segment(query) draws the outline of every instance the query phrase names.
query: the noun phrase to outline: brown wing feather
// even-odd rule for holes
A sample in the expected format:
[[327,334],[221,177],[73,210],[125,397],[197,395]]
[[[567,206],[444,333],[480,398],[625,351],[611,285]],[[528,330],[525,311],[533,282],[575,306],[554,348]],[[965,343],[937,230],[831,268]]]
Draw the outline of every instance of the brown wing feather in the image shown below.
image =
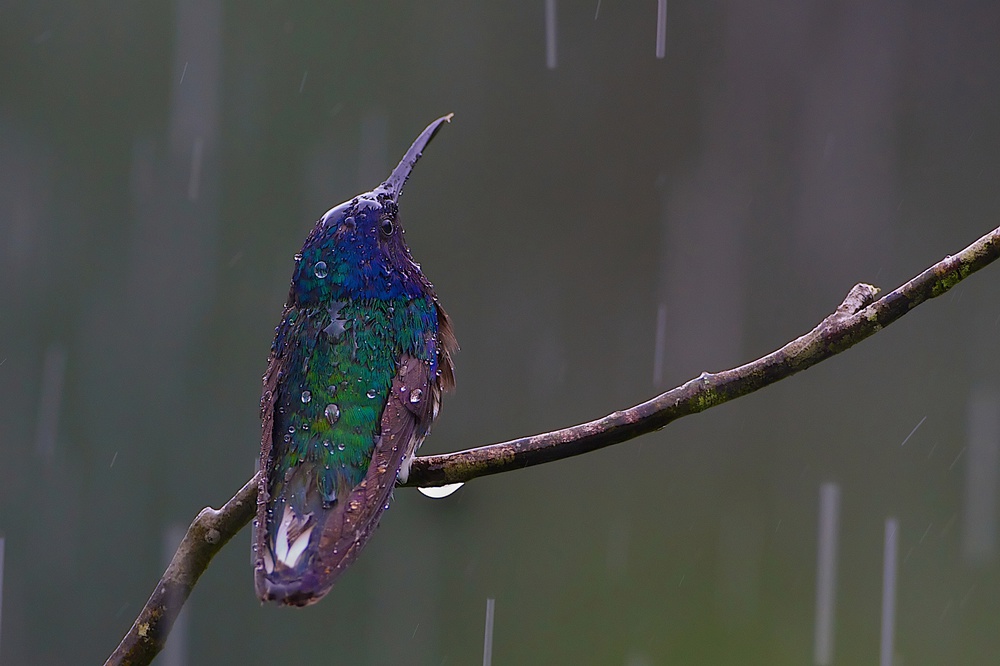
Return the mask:
[[439,375],[435,382],[437,391],[452,391],[455,387],[455,380],[452,356],[459,348],[453,329],[450,318],[435,297],[434,302],[437,311],[438,325],[438,367]]
[[[260,474],[258,480],[258,509],[253,531],[255,580],[258,596],[262,594],[264,571],[264,553],[267,527],[266,514],[269,497],[267,473],[270,467],[275,406],[278,391],[279,355],[273,350],[269,356],[267,369],[262,379],[262,396],[260,404],[260,412],[262,424],[261,450],[259,464]],[[287,315],[287,306],[282,318]]]
[[[377,526],[381,515],[387,505],[401,464],[405,456],[417,447],[426,433],[432,412],[429,363],[405,355],[400,362],[400,370],[393,382],[391,392],[381,419],[381,433],[365,478],[345,497],[338,498],[336,510],[329,513],[324,522],[316,556],[318,560],[312,568],[320,578],[319,589],[306,598],[298,599],[286,599],[286,603],[306,605],[314,602],[323,596],[339,574],[351,564]],[[418,388],[421,392],[416,400],[410,400]]]

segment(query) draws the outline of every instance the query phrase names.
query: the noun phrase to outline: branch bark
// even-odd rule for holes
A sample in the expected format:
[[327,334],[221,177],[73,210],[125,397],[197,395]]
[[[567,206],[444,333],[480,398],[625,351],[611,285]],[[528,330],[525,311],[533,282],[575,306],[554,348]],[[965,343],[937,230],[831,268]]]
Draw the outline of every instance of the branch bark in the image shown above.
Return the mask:
[[[752,392],[797,373],[847,349],[889,325],[923,302],[945,293],[964,278],[1000,258],[1000,228],[995,229],[955,255],[947,257],[879,299],[877,287],[858,283],[836,310],[806,334],[763,357],[739,367],[716,373],[705,373],[646,402],[593,421],[560,430],[448,454],[415,458],[406,486],[440,486],[566,458],[608,446],[660,429],[682,416],[696,413]],[[256,508],[258,476],[254,476],[220,511],[205,507],[192,523],[162,578],[126,636],[105,664],[149,664],[162,647],[183,604],[214,555],[253,518]]]

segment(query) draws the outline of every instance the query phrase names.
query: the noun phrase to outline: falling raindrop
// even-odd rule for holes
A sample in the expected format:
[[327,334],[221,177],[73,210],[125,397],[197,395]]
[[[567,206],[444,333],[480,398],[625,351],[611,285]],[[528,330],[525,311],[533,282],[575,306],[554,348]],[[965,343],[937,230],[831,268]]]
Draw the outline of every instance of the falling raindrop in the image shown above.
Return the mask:
[[197,201],[199,193],[204,149],[203,146],[204,142],[202,137],[198,137],[193,140],[191,166],[188,187],[188,198],[192,201]]
[[968,402],[966,416],[966,446],[961,451],[967,453],[965,460],[964,507],[962,514],[962,553],[968,563],[978,564],[992,561],[997,548],[997,512],[998,462],[1000,458],[1000,390],[994,385],[976,386]]
[[483,662],[484,666],[491,666],[492,662],[492,653],[495,607],[495,598],[487,598],[486,615],[484,639],[484,655]]
[[657,320],[655,337],[654,358],[653,379],[654,387],[659,388],[663,385],[666,338],[667,324],[667,312],[664,304],[660,304],[657,313]]
[[340,410],[338,405],[331,403],[326,406],[324,410],[324,414],[326,418],[330,425],[334,425],[340,417]]
[[545,22],[546,44],[546,63],[548,69],[555,69],[557,65],[556,24],[556,0],[545,0]]
[[885,520],[884,537],[883,563],[882,610],[881,621],[880,666],[892,666],[894,653],[894,638],[896,618],[896,603],[897,563],[899,522],[896,518],[890,517]]
[[817,666],[827,666],[833,663],[834,625],[836,594],[837,549],[840,500],[840,489],[837,484],[828,482],[820,487],[818,530],[819,532],[816,588],[816,602],[814,662]]
[[658,0],[657,15],[656,42],[656,46],[655,51],[657,60],[665,58],[666,34],[667,0]]
[[55,344],[46,349],[42,371],[41,386],[41,391],[36,432],[36,451],[47,460],[51,460],[54,456],[58,430],[57,426],[61,409],[67,357],[66,348],[60,344]]
[[906,445],[906,443],[913,435],[917,430],[926,420],[928,416],[924,416],[910,432],[903,441],[900,446]]
[[[171,638],[174,642],[173,646],[163,652],[163,663],[172,664],[182,664],[187,661],[189,625],[188,617],[181,613],[174,624]],[[163,531],[161,539],[161,562],[166,563],[170,562],[186,534],[186,525],[178,523],[168,524]]]
[[322,279],[326,278],[328,274],[328,268],[326,262],[320,261],[315,264],[314,269],[314,273],[317,278]]
[[419,402],[422,396],[422,390],[419,388],[414,388],[410,393],[410,397],[409,399],[411,403],[415,403]]
[[305,404],[310,402],[312,397],[310,390],[304,390],[301,394],[301,401]]

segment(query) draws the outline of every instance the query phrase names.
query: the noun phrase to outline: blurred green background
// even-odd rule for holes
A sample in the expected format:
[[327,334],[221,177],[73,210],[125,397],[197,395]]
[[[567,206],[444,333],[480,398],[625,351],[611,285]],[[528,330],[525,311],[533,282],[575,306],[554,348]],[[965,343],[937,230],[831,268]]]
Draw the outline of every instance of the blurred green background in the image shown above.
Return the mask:
[[[228,3],[181,0],[171,3],[0,2],[0,535],[4,537],[0,664],[99,663],[112,651],[151,591],[184,527],[204,505],[220,506],[252,474],[258,447],[260,379],[298,247],[326,209],[379,183],[428,121],[455,112],[416,169],[401,204],[409,243],[453,319],[460,343],[458,384],[423,452],[448,451],[566,426],[628,406],[697,375],[750,361],[812,328],[860,280],[891,288],[1000,224],[1000,6],[992,2],[670,2],[660,59],[657,2]],[[788,381],[642,438],[575,459],[474,481],[443,501],[401,488],[363,556],[319,605],[303,610],[261,607],[253,594],[248,530],[221,552],[192,595],[184,619],[159,663],[475,664],[482,659],[486,599],[496,598],[495,664],[872,664],[881,658],[885,521],[896,518],[895,664],[994,664],[1000,662],[997,482],[1000,475],[1000,266],[992,266],[860,346]],[[834,579],[818,595],[820,489],[826,484],[836,536]]]

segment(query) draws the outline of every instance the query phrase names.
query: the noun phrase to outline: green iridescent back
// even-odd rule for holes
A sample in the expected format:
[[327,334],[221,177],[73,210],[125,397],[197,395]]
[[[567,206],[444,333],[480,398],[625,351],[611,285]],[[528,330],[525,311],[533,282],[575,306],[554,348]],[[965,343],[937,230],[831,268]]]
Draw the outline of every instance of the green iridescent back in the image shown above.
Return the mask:
[[392,300],[370,298],[349,302],[335,301],[333,307],[304,310],[290,308],[282,322],[286,338],[294,340],[277,400],[278,409],[274,421],[272,495],[281,495],[289,471],[301,463],[313,463],[319,465],[313,481],[327,508],[336,500],[338,488],[357,486],[366,473],[380,428],[380,420],[402,352],[428,361],[425,338],[436,333],[436,320],[433,302],[423,298],[398,297]]

